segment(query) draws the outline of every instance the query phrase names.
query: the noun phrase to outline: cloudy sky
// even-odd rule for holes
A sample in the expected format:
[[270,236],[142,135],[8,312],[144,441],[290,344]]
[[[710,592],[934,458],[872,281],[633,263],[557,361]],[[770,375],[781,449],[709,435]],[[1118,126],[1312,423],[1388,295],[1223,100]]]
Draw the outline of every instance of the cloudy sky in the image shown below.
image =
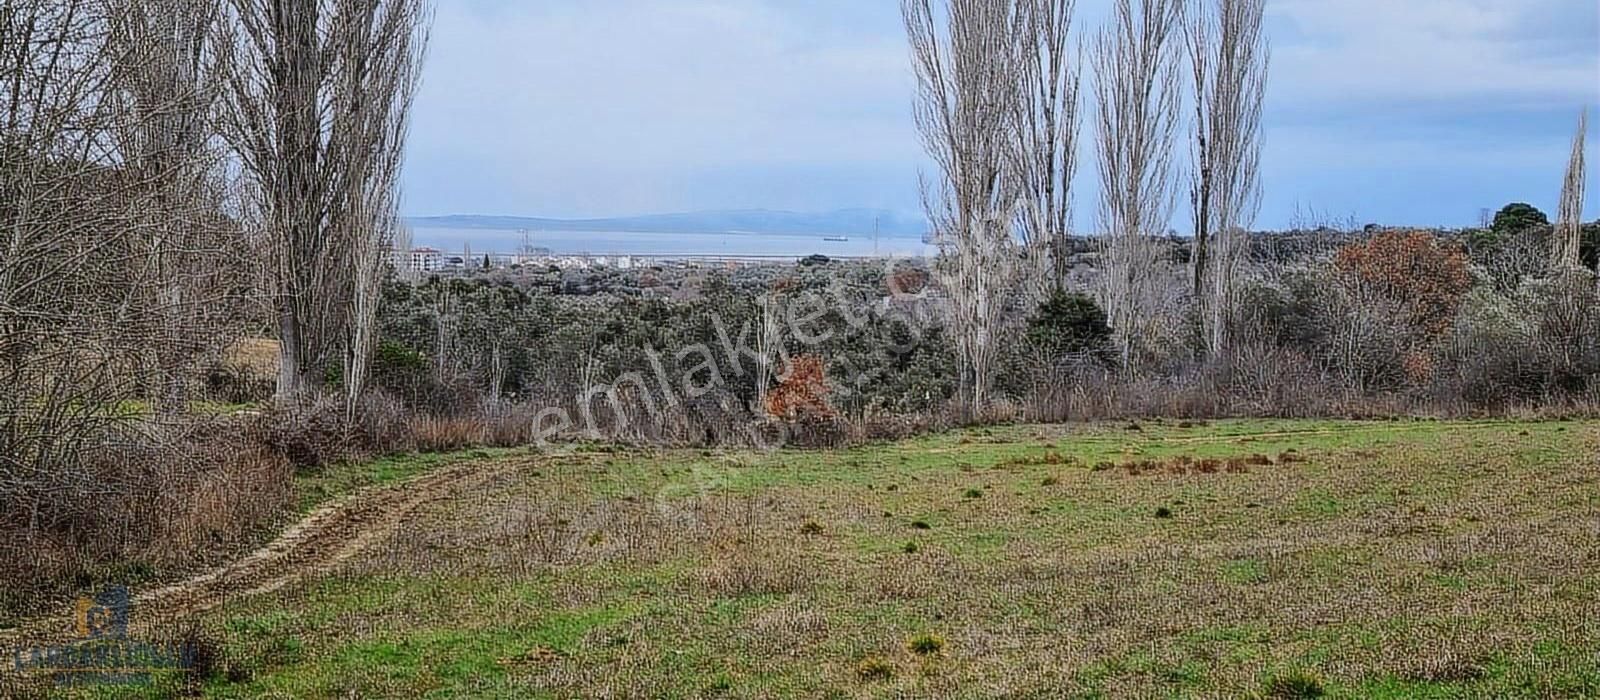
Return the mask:
[[[711,209],[771,208],[811,211],[864,207],[917,211],[919,171],[927,167],[911,121],[912,80],[896,0],[438,0],[432,43],[414,118],[405,182],[406,214],[460,213],[584,217]],[[1600,107],[1600,11],[1595,0],[1267,0],[1273,57],[1265,127],[1263,228],[1288,225],[1299,211],[1315,218],[1403,224],[1470,225],[1487,208],[1522,199],[1553,212],[1570,141],[1581,106]],[[1093,154],[1084,151],[1079,226],[1091,227]],[[1080,0],[1079,33],[1097,30],[1108,0]],[[1591,187],[1589,218],[1600,216],[1600,187]],[[1589,139],[1600,145],[1600,113]],[[1600,165],[1600,147],[1590,147],[1590,161]]]

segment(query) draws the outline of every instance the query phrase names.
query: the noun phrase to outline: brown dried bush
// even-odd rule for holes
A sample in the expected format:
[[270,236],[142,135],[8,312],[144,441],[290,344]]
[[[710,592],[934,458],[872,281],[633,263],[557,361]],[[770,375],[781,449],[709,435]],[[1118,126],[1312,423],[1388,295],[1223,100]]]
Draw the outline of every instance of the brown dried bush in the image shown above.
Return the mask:
[[8,485],[0,495],[0,578],[9,583],[0,590],[0,614],[23,613],[84,587],[109,582],[131,585],[168,577],[220,562],[259,542],[271,527],[280,523],[294,502],[293,467],[284,455],[258,441],[233,418],[196,424],[160,425],[144,423],[106,434],[86,445],[72,459],[50,465],[25,483]]

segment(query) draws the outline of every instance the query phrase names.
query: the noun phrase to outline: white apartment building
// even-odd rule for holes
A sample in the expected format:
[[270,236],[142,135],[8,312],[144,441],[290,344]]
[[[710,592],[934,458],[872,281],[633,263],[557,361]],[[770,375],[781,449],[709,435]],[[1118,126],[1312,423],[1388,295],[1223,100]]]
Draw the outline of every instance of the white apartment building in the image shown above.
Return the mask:
[[432,248],[422,247],[409,250],[398,250],[392,251],[393,261],[396,270],[414,272],[427,272],[441,270],[444,266],[442,251]]

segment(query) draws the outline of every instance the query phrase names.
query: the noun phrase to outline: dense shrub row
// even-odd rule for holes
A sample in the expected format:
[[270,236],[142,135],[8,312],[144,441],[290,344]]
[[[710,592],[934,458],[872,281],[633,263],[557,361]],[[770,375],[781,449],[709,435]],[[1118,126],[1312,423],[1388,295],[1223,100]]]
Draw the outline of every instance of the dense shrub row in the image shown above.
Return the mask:
[[[1002,354],[995,415],[1056,419],[1149,413],[1285,415],[1415,412],[1465,414],[1541,406],[1571,407],[1589,402],[1600,365],[1600,320],[1591,273],[1549,274],[1544,264],[1548,226],[1516,232],[1444,236],[1428,232],[1377,231],[1325,246],[1304,245],[1287,255],[1262,247],[1240,294],[1230,349],[1204,358],[1194,338],[1181,255],[1166,255],[1165,289],[1144,310],[1157,320],[1131,366],[1118,366],[1104,312],[1092,291],[1003,300],[1012,319],[997,342]],[[701,423],[746,423],[777,417],[769,394],[783,386],[795,357],[822,364],[828,407],[820,412],[857,427],[920,415],[943,420],[957,384],[954,354],[942,312],[936,272],[916,263],[808,262],[797,266],[702,272],[666,269],[590,273],[589,286],[600,293],[567,294],[528,275],[502,274],[390,284],[383,303],[383,340],[374,361],[374,382],[411,411],[444,417],[508,404],[529,415],[549,408],[566,412],[580,433],[698,443],[718,441],[728,428],[701,430]],[[1094,264],[1085,261],[1075,273],[1093,291]],[[764,374],[755,358],[764,346],[773,364]],[[684,388],[705,389],[691,400]]]

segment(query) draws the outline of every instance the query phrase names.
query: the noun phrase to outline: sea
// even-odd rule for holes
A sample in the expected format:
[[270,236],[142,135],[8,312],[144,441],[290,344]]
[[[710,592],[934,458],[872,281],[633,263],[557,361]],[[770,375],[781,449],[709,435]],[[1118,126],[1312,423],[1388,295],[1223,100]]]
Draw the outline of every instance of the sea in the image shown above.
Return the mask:
[[617,232],[524,231],[485,229],[419,228],[412,230],[414,246],[435,248],[448,252],[470,251],[475,254],[516,253],[526,245],[565,255],[709,256],[742,256],[803,257],[816,254],[839,257],[900,256],[928,256],[935,251],[918,237],[859,235],[815,234]]

